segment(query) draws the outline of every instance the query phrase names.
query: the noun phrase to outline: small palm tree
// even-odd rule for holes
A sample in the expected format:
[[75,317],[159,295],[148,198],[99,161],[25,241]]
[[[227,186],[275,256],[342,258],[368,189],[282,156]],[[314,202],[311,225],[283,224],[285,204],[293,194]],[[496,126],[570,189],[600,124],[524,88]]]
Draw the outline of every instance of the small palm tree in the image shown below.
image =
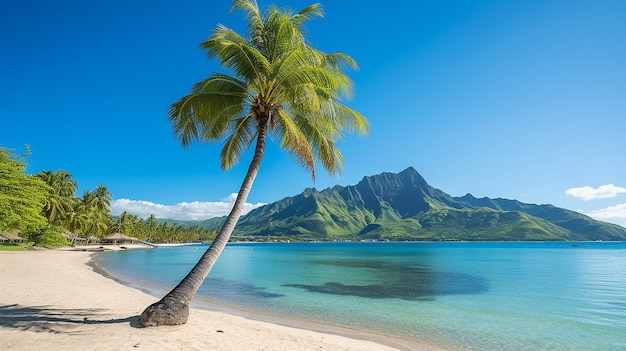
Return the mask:
[[132,222],[131,216],[128,212],[124,211],[120,214],[120,215],[117,221],[114,223],[113,227],[113,231],[125,234],[129,234],[131,230],[131,220]]
[[368,129],[368,119],[341,103],[343,98],[350,98],[352,91],[352,82],[341,70],[345,68],[357,68],[356,63],[347,55],[340,53],[326,54],[309,46],[302,33],[306,21],[323,15],[320,4],[313,4],[296,13],[281,10],[274,6],[261,13],[255,0],[235,0],[231,10],[243,10],[248,21],[249,39],[220,24],[208,39],[200,44],[210,59],[217,58],[233,75],[214,73],[209,78],[194,85],[190,94],[170,106],[169,117],[174,133],[185,147],[195,140],[202,142],[225,141],[220,156],[222,170],[234,166],[244,150],[255,144],[253,157],[233,207],[225,223],[208,249],[189,273],[177,286],[159,301],[148,307],[141,315],[140,322],[143,326],[185,324],[188,318],[190,302],[230,238],[260,166],[268,135],[315,176],[316,158],[330,174],[337,174],[342,168],[342,157],[336,145],[345,130],[366,134]]
[[85,190],[82,197],[77,200],[74,207],[74,214],[70,219],[80,221],[80,228],[83,233],[87,235],[102,236],[108,228],[107,223],[110,219],[110,207],[111,195],[105,186],[100,185],[93,191]]
[[154,238],[154,236],[157,230],[156,218],[152,213],[149,218],[146,221],[146,229],[147,241],[149,242],[153,242]]

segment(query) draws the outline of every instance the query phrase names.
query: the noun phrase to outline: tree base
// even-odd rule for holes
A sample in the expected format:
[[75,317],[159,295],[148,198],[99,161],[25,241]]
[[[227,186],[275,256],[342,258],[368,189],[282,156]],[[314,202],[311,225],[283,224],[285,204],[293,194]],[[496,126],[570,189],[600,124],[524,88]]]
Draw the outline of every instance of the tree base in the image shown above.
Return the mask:
[[187,322],[189,314],[189,306],[181,303],[163,299],[151,305],[144,310],[140,317],[139,322],[143,327],[166,325],[181,325]]

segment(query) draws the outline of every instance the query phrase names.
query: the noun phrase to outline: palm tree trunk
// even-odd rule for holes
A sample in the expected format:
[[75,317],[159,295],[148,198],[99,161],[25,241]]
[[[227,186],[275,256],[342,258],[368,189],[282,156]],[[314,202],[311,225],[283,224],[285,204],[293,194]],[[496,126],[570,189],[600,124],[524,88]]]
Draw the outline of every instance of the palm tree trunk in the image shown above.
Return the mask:
[[197,263],[180,283],[171,291],[159,301],[146,308],[140,317],[140,324],[145,327],[149,326],[170,325],[178,325],[187,323],[189,312],[189,306],[192,299],[215,263],[229,240],[243,209],[246,200],[257,174],[263,157],[266,139],[266,127],[259,129],[254,155],[235,202],[233,207],[221,229],[212,243]]

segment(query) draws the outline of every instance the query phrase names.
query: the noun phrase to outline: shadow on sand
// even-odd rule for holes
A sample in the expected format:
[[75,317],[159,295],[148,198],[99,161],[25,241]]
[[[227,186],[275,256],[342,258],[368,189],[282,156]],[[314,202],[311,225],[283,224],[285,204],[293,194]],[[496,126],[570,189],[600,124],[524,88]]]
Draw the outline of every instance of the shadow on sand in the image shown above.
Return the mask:
[[80,326],[87,324],[108,324],[127,323],[134,328],[139,328],[143,327],[139,323],[139,316],[134,316],[123,318],[106,319],[102,316],[106,310],[102,309],[68,309],[56,308],[53,306],[23,306],[15,304],[13,305],[0,305],[0,328],[14,328],[26,331],[57,333],[80,333]]

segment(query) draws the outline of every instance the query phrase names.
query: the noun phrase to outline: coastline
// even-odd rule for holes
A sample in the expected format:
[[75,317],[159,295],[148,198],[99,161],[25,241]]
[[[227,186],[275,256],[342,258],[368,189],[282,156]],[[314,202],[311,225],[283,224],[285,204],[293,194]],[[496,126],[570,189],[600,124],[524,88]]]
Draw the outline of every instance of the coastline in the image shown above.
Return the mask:
[[[93,252],[75,248],[67,249],[17,252],[0,252],[0,339],[0,349],[25,350],[41,349],[52,346],[62,346],[62,350],[120,350],[133,349],[156,350],[313,350],[441,350],[447,349],[441,345],[396,343],[381,336],[300,321],[269,316],[258,316],[248,312],[236,313],[218,305],[219,311],[192,308],[188,323],[184,325],[146,328],[140,328],[137,322],[139,315],[145,307],[156,301],[155,297],[126,285],[100,273],[90,263]],[[116,246],[106,249],[121,249]]]

